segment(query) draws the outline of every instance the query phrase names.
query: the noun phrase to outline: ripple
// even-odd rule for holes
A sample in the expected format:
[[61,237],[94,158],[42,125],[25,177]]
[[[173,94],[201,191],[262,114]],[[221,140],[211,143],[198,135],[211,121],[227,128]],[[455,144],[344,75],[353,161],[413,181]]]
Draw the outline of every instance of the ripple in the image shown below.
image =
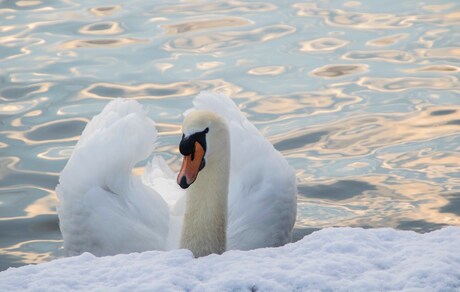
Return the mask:
[[406,72],[434,72],[453,73],[458,72],[460,71],[460,67],[455,66],[451,65],[428,65],[430,66],[419,67],[421,68],[409,69],[403,71]]
[[[0,211],[2,215],[0,219],[0,225],[6,221],[16,219],[21,219],[30,218],[38,215],[51,214],[55,214],[55,207],[56,199],[53,192],[54,186],[49,189],[44,188],[39,185],[33,185],[24,181],[31,177],[29,173],[25,173],[24,178],[17,181],[17,184],[10,183],[1,183],[2,187],[1,190],[5,192],[2,195],[2,204],[0,204]],[[36,177],[45,179],[44,185],[46,185],[49,177],[43,176]],[[18,177],[17,174],[7,175],[8,179]],[[5,186],[6,185],[12,185],[10,186]],[[0,240],[0,245],[2,244]]]
[[105,22],[102,22],[94,23],[87,25],[83,27],[79,30],[79,33],[89,35],[109,35],[118,34],[122,32],[123,32],[123,30],[117,22],[109,21]]
[[304,17],[318,16],[322,17],[327,25],[343,28],[348,27],[358,29],[387,30],[386,29],[406,28],[412,26],[417,17],[410,16],[398,16],[394,14],[352,12],[336,9],[330,9],[332,10],[318,8],[315,4],[297,3],[292,6],[298,10],[297,15]]
[[440,152],[442,151],[424,153],[421,151],[411,151],[404,153],[396,153],[386,154],[387,165],[396,169],[404,169],[414,171],[422,171],[427,179],[434,180],[455,176],[460,168],[460,159],[458,158],[456,153]]
[[362,5],[361,2],[357,1],[347,1],[349,2],[345,2],[343,5],[346,7],[358,7]]
[[215,2],[211,2],[203,3],[205,2],[189,3],[177,3],[173,5],[168,5],[160,6],[155,7],[153,12],[155,15],[174,14],[174,15],[181,14],[190,14],[199,15],[202,13],[216,13],[223,14],[241,12],[249,13],[252,12],[267,12],[272,11],[277,9],[277,6],[271,3],[259,2],[245,2],[234,0],[235,1]]
[[3,87],[0,91],[0,100],[4,100],[6,101],[11,100],[15,100],[30,97],[37,94],[48,92],[52,85],[52,83],[37,83],[30,85],[19,85],[7,86]]
[[455,4],[451,3],[447,3],[449,4],[426,5],[422,7],[423,10],[435,12],[439,12],[455,7]]
[[49,6],[42,1],[26,0],[20,0],[18,1],[10,1],[2,3],[2,7],[0,10],[11,11],[9,12],[23,11],[46,12],[51,10]]
[[401,220],[396,227],[397,229],[406,230],[411,230],[422,233],[430,232],[441,228],[447,226],[447,224],[441,223],[436,223],[430,222],[426,220]]
[[269,75],[274,76],[282,74],[286,71],[286,68],[283,66],[263,66],[265,67],[260,67],[254,68],[248,71],[248,74],[253,75],[260,76],[264,76]]
[[345,40],[334,38],[329,38],[331,37],[327,38],[320,38],[308,41],[306,41],[300,42],[300,52],[318,53],[331,52],[337,49],[345,46],[349,44],[350,42]]
[[[15,196],[14,198],[19,199],[19,193],[24,193],[23,188],[28,188],[32,189],[29,194],[25,194],[28,199],[32,199],[36,196],[40,195],[39,189],[45,190],[49,192],[55,188],[58,182],[59,177],[58,173],[51,174],[44,172],[37,171],[21,170],[16,168],[12,168],[9,174],[5,175],[4,180],[0,181],[0,187],[4,190],[8,190],[8,193]],[[31,196],[32,192],[35,196]],[[15,208],[13,211],[17,211]]]
[[217,52],[226,49],[249,45],[253,43],[258,43],[265,42],[284,37],[295,32],[296,28],[295,27],[283,24],[278,24],[247,31],[238,31],[224,32],[212,34],[203,34],[187,37],[179,37],[165,44],[163,47],[166,51],[177,52],[183,52],[204,53]]
[[77,140],[86,125],[87,121],[83,119],[75,118],[77,119],[70,119],[55,121],[50,122],[36,126],[26,133],[25,136],[28,140],[36,142],[43,142],[47,143],[61,141]]
[[115,97],[134,97],[139,100],[144,99],[152,100],[153,99],[162,99],[180,97],[186,97],[196,95],[201,91],[212,89],[234,96],[241,91],[241,88],[220,78],[215,80],[196,80],[192,82],[178,82],[161,84],[159,83],[151,83],[135,85],[131,86],[127,85],[107,83],[98,83],[92,84],[88,87],[82,90],[81,94],[86,97],[101,99],[111,99]]
[[[36,240],[48,238],[51,236],[57,239],[59,235],[59,228],[57,215],[45,215],[29,218],[20,218],[10,219],[6,221],[0,221],[0,232],[3,238],[7,239],[3,242],[2,242],[0,247],[6,247],[18,244],[25,239],[25,237],[33,238]],[[26,235],[24,234],[27,229]]]
[[[3,180],[0,180],[0,185],[4,180],[6,175],[10,173],[15,171],[17,169],[17,165],[20,161],[20,159],[19,157],[9,156],[2,156],[4,157],[0,157],[0,164],[2,171],[1,173],[0,171],[0,178]],[[1,208],[1,203],[0,206]]]
[[448,204],[442,207],[441,207],[439,211],[443,213],[450,213],[455,214],[458,216],[460,216],[460,193],[454,193],[456,194],[451,194],[446,196],[446,197],[448,200]]
[[63,49],[86,48],[112,48],[141,43],[147,43],[147,40],[142,39],[128,38],[123,38],[121,39],[102,39],[84,40],[80,39],[70,41],[63,43],[60,47]]
[[436,77],[432,78],[412,77],[390,78],[382,78],[362,77],[357,83],[362,86],[374,90],[385,92],[398,92],[418,88],[443,89],[449,89],[453,88],[458,87],[458,79],[454,77]]
[[22,113],[31,109],[37,104],[37,102],[31,101],[25,101],[23,102],[10,103],[8,104],[0,105],[0,115],[16,115]]
[[[21,57],[25,55],[30,54],[30,50],[26,49],[24,46],[25,42],[15,42],[9,41],[11,42],[4,42],[0,43],[0,49],[2,53],[0,56],[0,60],[9,60],[15,58]],[[3,27],[1,28],[5,29],[7,28]]]
[[444,109],[442,110],[435,110],[430,113],[430,115],[435,116],[440,116],[449,115],[453,114],[457,112],[457,110],[449,109]]
[[388,62],[399,63],[408,63],[412,62],[416,59],[407,52],[394,50],[387,50],[385,51],[354,51],[346,53],[342,58],[349,60],[372,60]]
[[460,48],[450,47],[452,48],[442,48],[424,49],[416,50],[420,57],[426,58],[447,59],[445,60],[454,59],[460,59]]
[[[344,93],[341,88],[336,88],[319,91],[297,92],[279,96],[268,95],[250,102],[246,103],[246,111],[253,113],[255,117],[260,120],[267,119],[273,123],[276,118],[283,117],[286,119],[294,119],[299,118],[303,120],[307,117],[311,117],[321,113],[327,113],[338,112],[348,105],[354,104],[360,102],[361,98]],[[287,134],[276,138],[278,140],[284,140],[308,135],[311,131],[306,131],[298,126],[293,126],[295,133],[286,133],[286,127],[281,127],[280,132]]]
[[179,23],[177,23],[164,25],[160,26],[167,31],[165,32],[172,35],[198,31],[205,30],[210,30],[219,28],[223,28],[238,27],[247,25],[252,23],[248,20],[243,18],[235,17],[227,17],[225,18],[214,19],[204,20],[189,20]]
[[341,180],[334,183],[325,185],[302,185],[298,186],[299,194],[305,197],[314,198],[318,198],[330,200],[347,200],[360,195],[367,191],[376,190],[377,188],[373,185],[363,181],[347,180]]
[[39,5],[43,3],[42,1],[28,1],[22,0],[24,1],[16,1],[16,5],[19,7],[26,7],[35,6]]
[[300,136],[293,137],[286,139],[283,140],[274,144],[274,147],[279,151],[283,151],[295,149],[304,148],[306,145],[315,143],[319,141],[324,137],[325,137],[330,134],[328,131],[319,131],[315,132],[312,132],[304,134]]
[[396,44],[399,41],[406,39],[410,35],[406,33],[399,33],[401,34],[396,34],[375,39],[367,41],[366,44],[366,45],[375,46],[380,46],[378,47],[384,46],[388,46]]
[[95,15],[100,17],[103,16],[108,16],[113,14],[117,11],[121,9],[122,6],[120,5],[115,5],[113,6],[97,7],[89,9],[90,12]]
[[312,71],[313,75],[325,78],[334,78],[341,77],[346,75],[350,75],[367,72],[368,70],[368,66],[364,64],[352,64],[348,65],[329,65],[318,68]]
[[207,70],[212,69],[226,65],[225,64],[224,62],[220,62],[216,61],[214,62],[203,62],[197,63],[196,67],[200,70]]
[[69,158],[70,157],[73,150],[73,145],[72,147],[68,146],[70,147],[58,146],[60,147],[50,147],[43,152],[38,154],[37,156],[42,159],[49,160],[65,160]]
[[100,83],[93,84],[89,87],[83,90],[82,93],[86,96],[93,98],[103,98],[124,97],[151,98],[158,99],[171,97],[186,96],[197,93],[201,87],[196,84],[192,84],[184,82],[174,82],[176,83],[162,84],[143,84],[135,86],[131,86],[118,84]]
[[55,240],[29,240],[19,243],[16,245],[3,249],[6,255],[0,253],[0,266],[2,268],[3,260],[8,261],[12,267],[16,267],[21,266],[27,264],[36,264],[50,261],[59,257],[63,256],[59,250],[62,245],[62,240],[53,239]]
[[[401,116],[395,115],[368,115],[341,120],[333,123],[326,127],[332,133],[325,138],[325,144],[320,146],[316,145],[315,150],[322,155],[330,155],[332,160],[338,156],[360,156],[369,154],[378,149],[382,149],[393,146],[398,147],[407,143],[418,141],[429,141],[436,138],[458,134],[458,125],[451,125],[452,121],[456,120],[457,113],[460,112],[460,106],[453,106],[456,108],[435,107],[431,107],[409,114]],[[386,154],[379,154],[378,158],[394,168],[398,165],[402,165],[400,158],[391,157]],[[449,165],[449,161],[460,167],[460,161],[456,158],[451,157],[446,159],[428,162],[427,167],[430,165]],[[404,155],[408,152],[398,148],[396,155]],[[417,156],[417,153],[411,156]],[[445,169],[448,171],[449,167]]]

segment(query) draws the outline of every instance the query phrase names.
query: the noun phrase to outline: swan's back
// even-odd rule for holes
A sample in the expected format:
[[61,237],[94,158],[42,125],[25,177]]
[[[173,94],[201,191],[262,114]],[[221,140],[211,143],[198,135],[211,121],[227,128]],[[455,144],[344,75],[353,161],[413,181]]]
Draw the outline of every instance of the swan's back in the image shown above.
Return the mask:
[[291,234],[296,215],[296,199],[297,191],[295,173],[281,154],[261,134],[254,125],[249,122],[230,98],[222,94],[202,92],[195,99],[193,103],[195,108],[209,110],[217,113],[226,119],[229,124],[231,140],[231,172],[230,176],[227,241],[227,249],[237,249],[246,250],[263,247],[281,246],[291,241]]
[[153,150],[157,135],[154,125],[147,117],[140,104],[134,101],[118,99],[109,103],[100,114],[93,118],[85,129],[60,177],[56,191],[59,199],[58,212],[61,230],[64,240],[64,248],[67,254],[73,255],[88,251],[96,255],[106,255],[156,249],[164,249],[168,228],[169,212],[166,203],[157,193],[142,183],[139,177],[131,175],[132,169],[136,163],[150,155]]

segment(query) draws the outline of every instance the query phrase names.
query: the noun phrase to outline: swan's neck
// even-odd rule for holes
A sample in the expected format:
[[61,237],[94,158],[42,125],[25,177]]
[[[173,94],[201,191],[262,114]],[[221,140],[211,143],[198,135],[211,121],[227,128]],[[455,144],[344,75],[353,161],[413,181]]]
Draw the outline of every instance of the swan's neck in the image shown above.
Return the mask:
[[199,174],[195,182],[189,188],[187,192],[187,200],[181,239],[181,248],[185,248],[191,250],[196,258],[214,253],[219,254],[223,253],[226,249],[227,204],[229,177],[230,150],[227,144],[218,157],[209,157],[204,168]]

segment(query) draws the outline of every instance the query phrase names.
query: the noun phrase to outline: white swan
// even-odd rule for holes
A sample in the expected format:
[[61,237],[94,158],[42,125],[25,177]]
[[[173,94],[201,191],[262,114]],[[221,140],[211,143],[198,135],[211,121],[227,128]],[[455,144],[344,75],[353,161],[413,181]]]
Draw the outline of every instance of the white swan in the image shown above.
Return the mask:
[[177,177],[177,182],[184,188],[190,186],[185,192],[176,184],[176,178],[163,159],[156,155],[146,168],[142,178],[131,173],[135,164],[149,156],[157,140],[157,133],[153,123],[136,101],[119,99],[110,102],[103,111],[89,122],[62,173],[56,191],[59,199],[58,212],[65,250],[68,255],[76,255],[87,251],[99,256],[153,250],[167,250],[180,247],[191,249],[196,257],[232,249],[248,250],[263,247],[280,246],[290,241],[296,214],[296,181],[294,171],[286,161],[243,115],[229,97],[221,94],[203,92],[193,100],[194,108],[186,115],[183,126],[184,135],[179,148],[184,156],[183,166]]

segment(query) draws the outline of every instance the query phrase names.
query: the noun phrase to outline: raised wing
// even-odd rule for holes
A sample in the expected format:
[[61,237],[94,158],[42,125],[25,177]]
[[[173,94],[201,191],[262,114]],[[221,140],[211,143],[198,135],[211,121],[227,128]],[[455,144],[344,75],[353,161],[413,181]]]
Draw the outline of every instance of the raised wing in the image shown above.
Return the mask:
[[58,212],[65,250],[70,256],[88,251],[98,256],[156,249],[164,249],[169,223],[169,211],[166,203],[159,194],[143,184],[140,177],[132,175],[132,170],[136,163],[146,158],[153,150],[157,137],[157,133],[153,123],[146,115],[140,104],[132,100],[117,99],[110,102],[103,111],[89,122],[84,131],[60,177],[56,191],[59,199]]

